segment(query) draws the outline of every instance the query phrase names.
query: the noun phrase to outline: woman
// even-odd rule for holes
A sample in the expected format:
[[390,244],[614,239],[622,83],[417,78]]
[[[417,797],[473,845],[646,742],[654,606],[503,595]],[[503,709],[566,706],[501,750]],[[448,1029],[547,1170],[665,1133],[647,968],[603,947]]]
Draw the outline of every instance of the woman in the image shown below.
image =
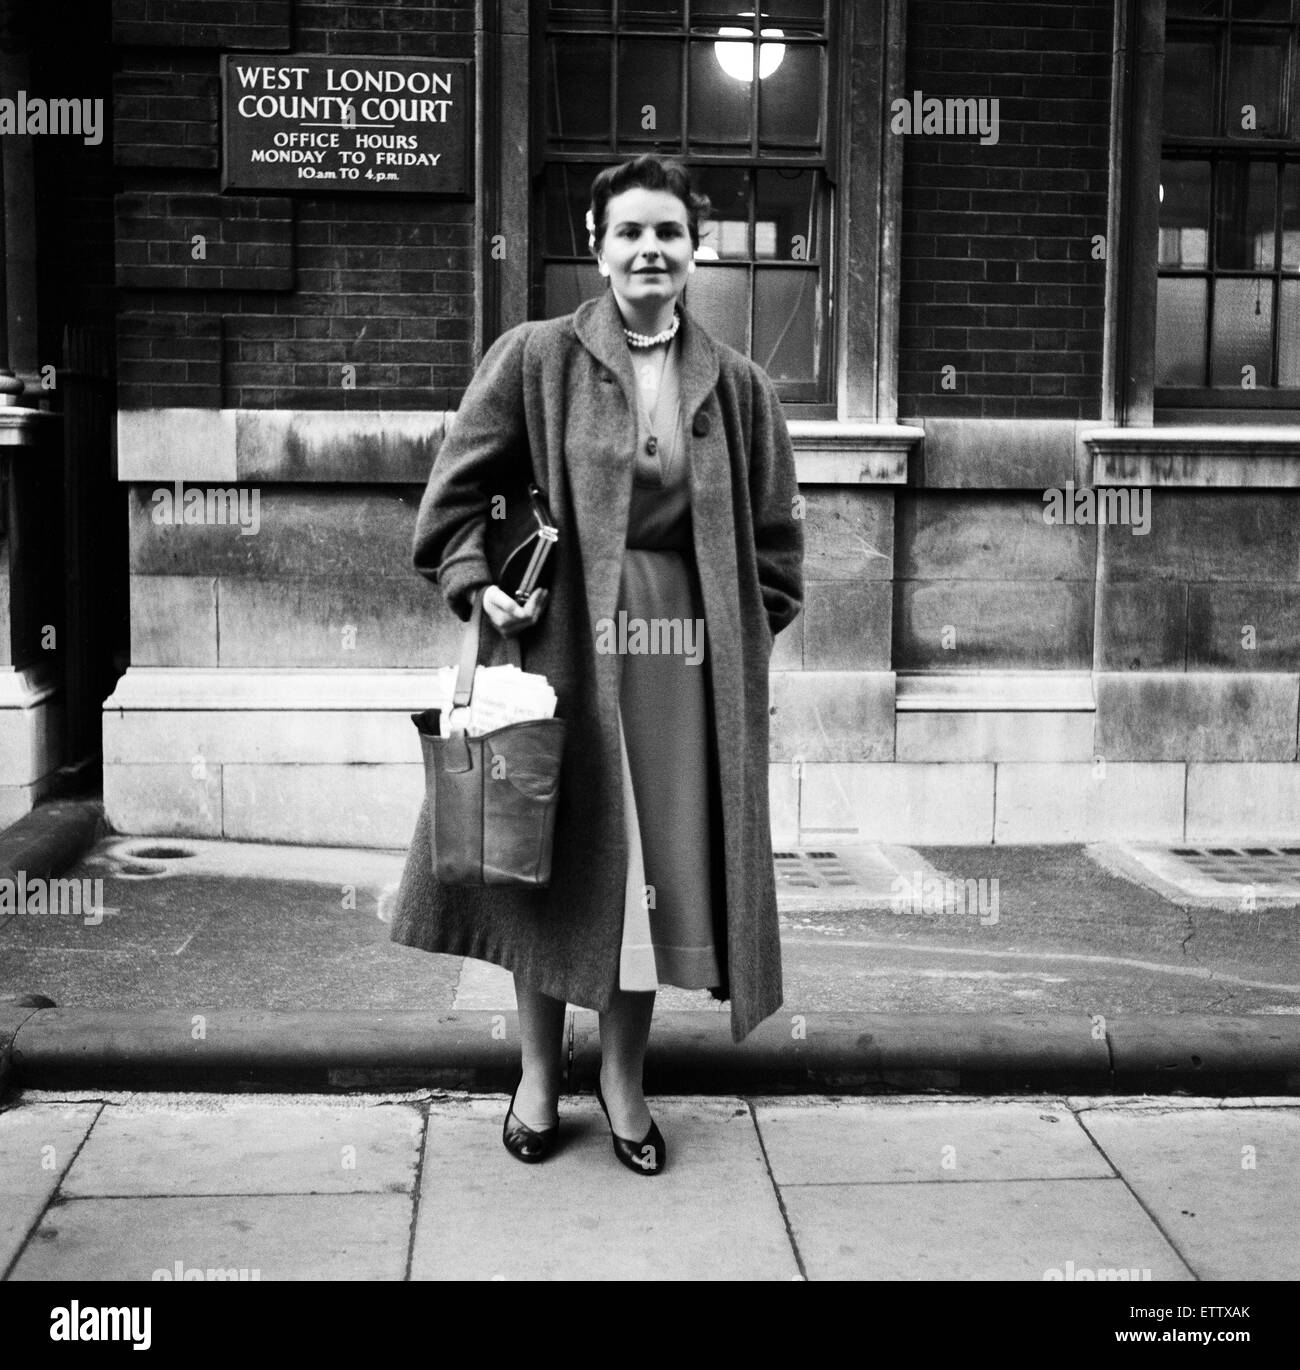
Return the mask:
[[[780,954],[768,807],[768,662],[775,635],[794,619],[802,603],[802,539],[792,448],[773,386],[758,365],[712,339],[679,302],[698,248],[703,200],[679,165],[646,155],[600,173],[593,185],[589,242],[609,289],[568,317],[519,325],[497,341],[478,368],[434,464],[414,531],[414,567],[438,583],[457,617],[468,619],[476,593],[502,635],[519,635],[525,669],[546,675],[558,693],[558,715],[569,720],[549,890],[440,886],[431,878],[427,806],[422,807],[398,895],[392,940],[428,950],[484,959],[514,971],[522,1045],[522,1074],[503,1127],[503,1142],[521,1161],[541,1161],[555,1146],[565,1000],[599,1010],[602,1059],[598,1089],[620,1161],[637,1174],[659,1174],[667,1151],[644,1102],[642,1067],[658,983],[704,988],[731,1004],[732,1040],[739,1041],[781,1003]],[[492,582],[483,542],[493,500],[531,477],[545,490],[560,535],[552,585],[521,607]]]

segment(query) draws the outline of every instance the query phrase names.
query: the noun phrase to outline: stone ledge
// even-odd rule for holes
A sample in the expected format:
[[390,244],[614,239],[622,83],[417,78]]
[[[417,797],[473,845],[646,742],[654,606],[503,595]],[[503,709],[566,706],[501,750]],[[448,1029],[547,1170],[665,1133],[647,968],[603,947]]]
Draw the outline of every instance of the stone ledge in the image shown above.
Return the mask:
[[[369,410],[364,411],[161,408],[118,412],[118,478],[123,481],[402,484],[424,484],[441,442],[455,419],[455,411]],[[789,425],[801,484],[906,484],[910,454],[925,436],[922,428],[896,425],[795,419]]]
[[1092,483],[1097,486],[1116,485],[1227,488],[1275,488],[1300,487],[1300,426],[1236,426],[1200,425],[1141,428],[1092,429],[1082,437],[1091,458]]
[[374,410],[358,411],[161,408],[118,412],[118,480],[125,481],[240,483],[424,484],[453,415],[447,411]]
[[1092,672],[1034,671],[1030,672],[898,673],[896,681],[896,707],[899,712],[974,711],[1002,712],[1017,711],[1040,713],[1095,710]]
[[795,452],[797,477],[800,484],[907,484],[909,455],[925,436],[923,428],[890,424],[791,419],[788,425]]
[[397,668],[388,669],[143,667],[131,666],[103,705],[104,713],[173,710],[208,713],[236,710],[275,711],[321,711],[416,710],[425,708],[437,681],[437,671]]

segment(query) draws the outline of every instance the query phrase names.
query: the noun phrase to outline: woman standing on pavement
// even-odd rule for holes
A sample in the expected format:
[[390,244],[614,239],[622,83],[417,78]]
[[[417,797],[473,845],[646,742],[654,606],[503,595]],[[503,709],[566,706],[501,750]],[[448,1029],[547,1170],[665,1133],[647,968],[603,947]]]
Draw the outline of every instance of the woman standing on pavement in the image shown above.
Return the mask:
[[[541,1161],[555,1148],[565,1001],[599,1010],[602,1057],[598,1088],[619,1160],[637,1174],[658,1174],[665,1164],[666,1146],[646,1107],[641,1075],[658,984],[704,989],[731,1003],[732,1040],[738,1041],[781,1004],[780,953],[768,806],[768,663],[775,636],[794,619],[802,603],[802,541],[792,449],[773,385],[757,364],[714,340],[681,304],[707,206],[680,165],[645,155],[602,172],[593,183],[588,240],[609,290],[568,317],[520,325],[503,335],[484,357],[439,452],[419,509],[414,541],[414,567],[439,585],[457,617],[468,619],[476,593],[501,634],[519,637],[525,669],[548,676],[570,729],[562,770],[549,889],[442,886],[432,878],[427,804],[421,810],[397,899],[391,938],[418,948],[487,960],[514,971],[523,1071],[503,1127],[503,1144],[522,1161]],[[545,490],[559,535],[552,587],[520,606],[495,584],[485,556],[485,527],[494,498],[530,478]]]

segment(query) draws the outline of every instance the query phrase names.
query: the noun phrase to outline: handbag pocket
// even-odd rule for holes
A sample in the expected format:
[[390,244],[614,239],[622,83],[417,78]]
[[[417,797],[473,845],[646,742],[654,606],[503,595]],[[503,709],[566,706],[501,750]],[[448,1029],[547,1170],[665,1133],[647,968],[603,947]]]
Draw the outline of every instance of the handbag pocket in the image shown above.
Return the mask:
[[437,736],[439,710],[410,715],[419,733],[423,753],[430,824],[432,872],[438,882],[450,885],[516,885],[542,888],[549,884],[565,727],[564,720],[550,718],[515,723],[479,736],[455,735],[447,739]]

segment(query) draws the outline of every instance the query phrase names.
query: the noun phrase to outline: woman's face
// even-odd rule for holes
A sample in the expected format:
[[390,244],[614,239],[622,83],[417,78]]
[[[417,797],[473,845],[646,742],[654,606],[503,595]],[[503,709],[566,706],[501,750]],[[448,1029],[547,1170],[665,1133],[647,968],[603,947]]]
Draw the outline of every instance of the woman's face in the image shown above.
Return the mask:
[[686,205],[672,192],[633,187],[612,197],[607,204],[606,229],[597,259],[608,268],[610,283],[620,303],[639,307],[674,301],[683,289],[694,256]]

